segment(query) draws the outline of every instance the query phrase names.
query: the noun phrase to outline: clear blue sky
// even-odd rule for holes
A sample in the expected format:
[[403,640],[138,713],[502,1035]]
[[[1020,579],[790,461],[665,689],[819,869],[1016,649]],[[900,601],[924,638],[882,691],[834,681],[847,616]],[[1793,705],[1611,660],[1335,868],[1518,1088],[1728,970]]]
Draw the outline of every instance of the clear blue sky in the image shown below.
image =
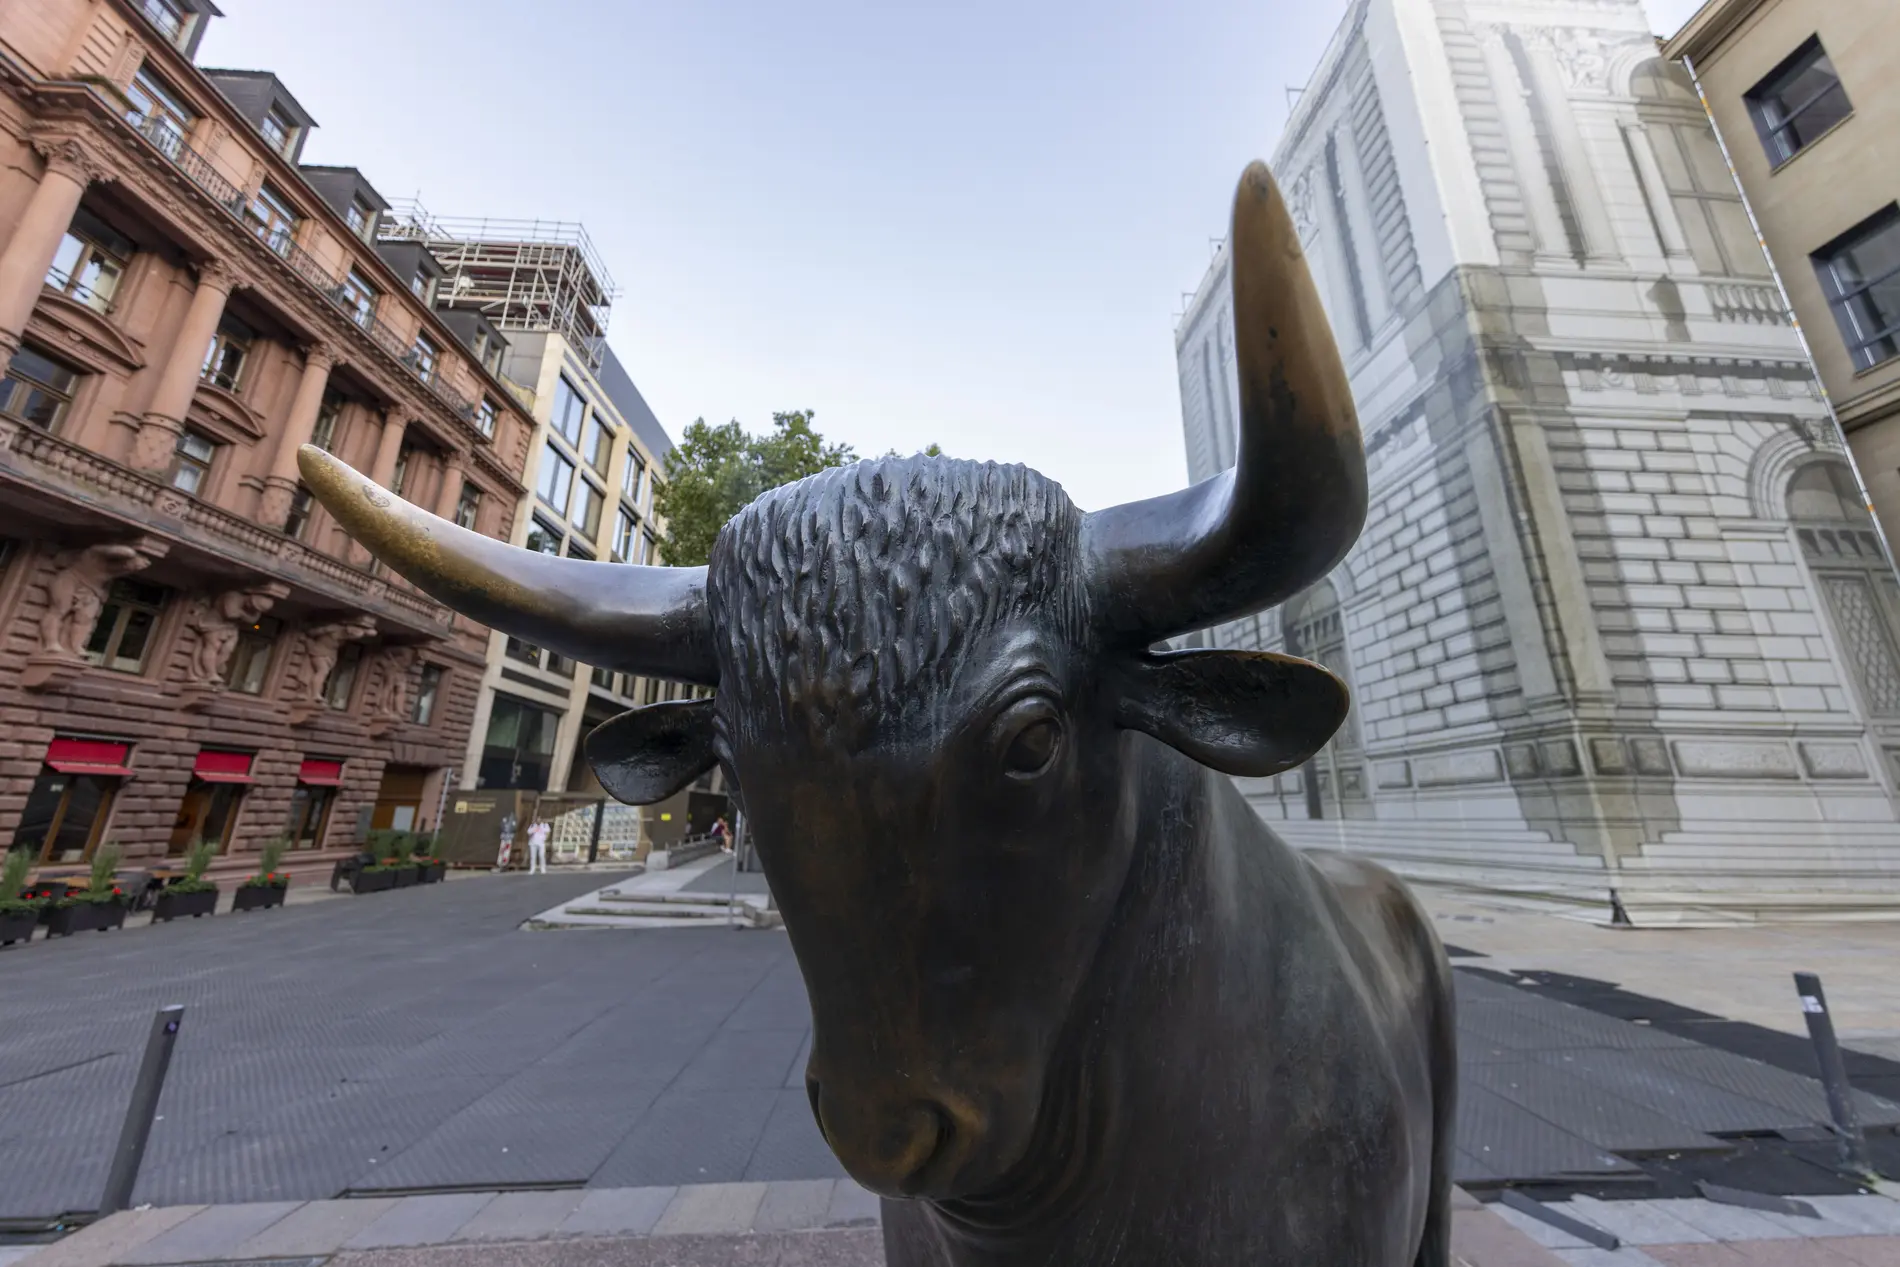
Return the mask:
[[[1344,1],[960,0],[927,5],[856,0],[534,0],[322,0],[221,0],[201,64],[275,70],[318,121],[305,161],[358,166],[387,198],[417,195],[438,215],[534,216],[584,222],[621,288],[609,339],[671,433],[697,417],[764,427],[774,409],[814,408],[821,431],[869,453],[941,443],[952,455],[1027,462],[1062,482],[1085,509],[1166,491],[1185,482],[1171,320],[1202,275],[1240,168],[1269,152],[1286,117],[1286,87],[1303,84],[1345,7]],[[1669,30],[1695,7],[1686,0],[1650,0],[1658,25]]]

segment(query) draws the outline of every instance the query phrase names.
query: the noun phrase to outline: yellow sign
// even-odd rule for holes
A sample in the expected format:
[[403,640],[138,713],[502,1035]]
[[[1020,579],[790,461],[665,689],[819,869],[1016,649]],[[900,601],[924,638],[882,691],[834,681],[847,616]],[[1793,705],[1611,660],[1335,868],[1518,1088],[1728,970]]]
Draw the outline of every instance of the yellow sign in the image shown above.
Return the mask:
[[670,812],[664,812],[660,814],[661,821],[670,821],[671,817]]

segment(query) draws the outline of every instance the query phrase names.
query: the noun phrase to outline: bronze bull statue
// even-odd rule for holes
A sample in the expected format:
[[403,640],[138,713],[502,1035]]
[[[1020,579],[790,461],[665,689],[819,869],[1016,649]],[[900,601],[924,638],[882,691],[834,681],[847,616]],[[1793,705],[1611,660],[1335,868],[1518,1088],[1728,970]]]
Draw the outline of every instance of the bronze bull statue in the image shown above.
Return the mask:
[[707,569],[640,567],[542,556],[468,532],[407,505],[315,448],[301,450],[305,480],[341,523],[388,565],[460,612],[589,665],[716,686],[714,699],[641,707],[599,726],[586,749],[605,787],[634,804],[661,800],[719,763],[742,790],[760,854],[808,988],[815,1028],[806,1084],[822,1134],[852,1177],[884,1196],[886,1255],[897,1267],[1067,1264],[1448,1267],[1456,1040],[1449,969],[1428,918],[1394,876],[1363,860],[1294,852],[1265,827],[1226,776],[1285,771],[1319,750],[1346,716],[1346,687],[1319,665],[1271,653],[1154,650],[1165,639],[1279,604],[1335,567],[1357,536],[1368,504],[1363,445],[1344,372],[1279,190],[1258,163],[1241,180],[1230,235],[1242,423],[1237,467],[1182,492],[1084,515],[1054,482],[1027,468],[923,457],[866,461],[767,492],[722,528]]

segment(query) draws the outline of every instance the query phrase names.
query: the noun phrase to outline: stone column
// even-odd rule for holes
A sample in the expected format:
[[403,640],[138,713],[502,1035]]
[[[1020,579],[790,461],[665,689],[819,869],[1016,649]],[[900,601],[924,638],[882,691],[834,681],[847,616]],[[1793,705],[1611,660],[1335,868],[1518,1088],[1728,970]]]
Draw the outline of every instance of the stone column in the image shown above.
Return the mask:
[[400,411],[401,406],[393,406],[385,416],[384,425],[370,473],[371,480],[387,489],[394,476],[397,462],[406,429],[406,421]]
[[1620,258],[1614,229],[1600,197],[1602,187],[1572,106],[1568,86],[1556,59],[1551,32],[1532,31],[1525,37],[1526,49],[1531,66],[1532,88],[1542,100],[1572,209],[1584,239],[1585,252],[1591,259],[1612,260]]
[[87,186],[100,175],[100,166],[76,142],[68,141],[38,147],[46,158],[45,170],[13,234],[0,255],[0,361],[9,360],[18,347],[60,243],[73,218]]
[[228,267],[214,259],[200,266],[197,286],[142,422],[134,448],[132,465],[147,472],[160,473],[169,467],[178,437],[201,378],[204,359],[236,279]]
[[441,486],[436,503],[435,512],[437,516],[453,521],[466,478],[465,469],[466,458],[461,453],[451,453],[445,461]]
[[305,364],[289,413],[273,454],[272,465],[260,500],[259,521],[268,527],[281,529],[286,521],[298,479],[297,455],[299,447],[310,439],[321,407],[328,378],[335,361],[335,352],[326,344],[317,344],[306,351]]
[[1506,143],[1525,199],[1539,258],[1555,260],[1571,260],[1570,246],[1542,156],[1536,129],[1527,98],[1527,87],[1522,83],[1500,27],[1488,25],[1475,29],[1497,99]]
[[1650,211],[1663,253],[1671,257],[1688,257],[1690,251],[1665,180],[1657,161],[1646,125],[1640,122],[1622,124],[1623,130],[1641,188]]

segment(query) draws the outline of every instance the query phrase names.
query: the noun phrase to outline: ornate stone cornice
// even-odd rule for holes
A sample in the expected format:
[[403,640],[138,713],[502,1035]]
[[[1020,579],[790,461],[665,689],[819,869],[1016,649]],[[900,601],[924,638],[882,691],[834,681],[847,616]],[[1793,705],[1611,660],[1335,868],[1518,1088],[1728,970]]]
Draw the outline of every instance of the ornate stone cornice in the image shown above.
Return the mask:
[[61,175],[83,185],[90,184],[113,174],[114,169],[104,158],[73,136],[65,135],[41,135],[30,138],[30,144],[45,162],[47,173]]

